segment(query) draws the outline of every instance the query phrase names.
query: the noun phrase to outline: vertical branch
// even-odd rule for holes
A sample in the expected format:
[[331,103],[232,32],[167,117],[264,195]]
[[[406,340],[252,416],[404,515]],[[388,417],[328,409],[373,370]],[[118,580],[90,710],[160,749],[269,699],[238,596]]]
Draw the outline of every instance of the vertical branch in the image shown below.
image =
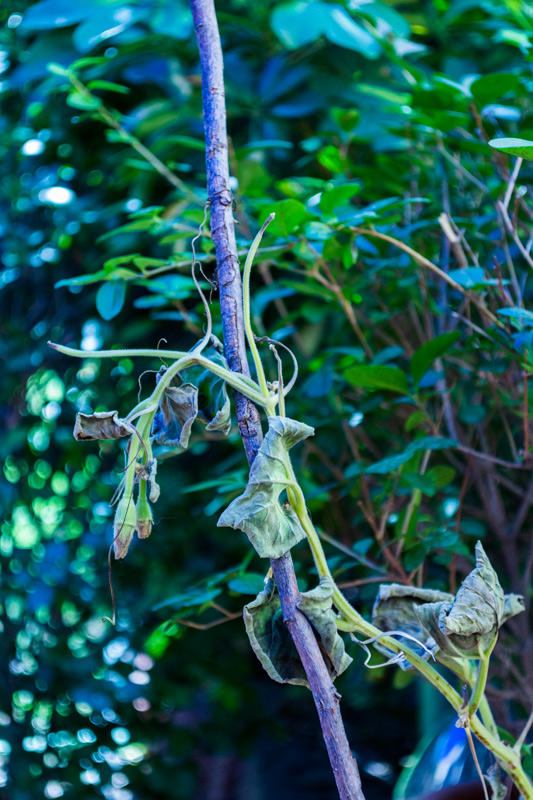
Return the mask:
[[[223,332],[226,356],[231,370],[249,375],[246,356],[244,323],[242,305],[242,285],[236,249],[233,214],[233,200],[229,185],[229,171],[222,52],[213,0],[190,0],[200,56],[202,75],[202,92],[206,146],[207,185],[211,212],[211,232],[216,251]],[[309,682],[319,717],[325,742],[341,800],[364,800],[357,765],[351,753],[339,708],[339,696],[334,687],[312,628],[305,616],[297,609],[300,597],[291,556],[288,552],[283,558],[271,560],[271,565],[281,601],[284,618],[299,654]],[[259,416],[255,407],[241,395],[236,395],[236,411],[239,428],[249,463],[253,462],[262,438]]]
[[[250,376],[246,353],[242,299],[242,284],[237,251],[233,214],[233,197],[229,183],[229,167],[222,51],[213,0],[190,0],[200,57],[202,76],[202,100],[206,146],[207,188],[210,207],[210,227],[215,248],[225,354],[230,369]],[[235,402],[239,428],[248,460],[253,461],[262,439],[259,415],[254,405],[243,396],[235,393]]]

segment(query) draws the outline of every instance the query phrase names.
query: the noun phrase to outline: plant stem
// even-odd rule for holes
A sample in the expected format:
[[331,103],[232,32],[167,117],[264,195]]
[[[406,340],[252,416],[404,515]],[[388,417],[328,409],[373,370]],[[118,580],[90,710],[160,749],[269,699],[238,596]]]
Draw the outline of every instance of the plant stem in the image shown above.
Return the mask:
[[[304,496],[295,476],[288,453],[286,459],[286,469],[293,486],[291,503],[307,535],[319,575],[329,577],[334,586],[333,602],[341,615],[337,620],[337,627],[341,630],[360,633],[367,638],[379,637],[380,642],[395,653],[402,653],[408,662],[447,699],[460,717],[463,706],[463,701],[459,694],[437,670],[406,645],[385,634],[372,624],[366,621],[349,603],[338,588],[330,572],[320,539],[311,521],[306,508]],[[508,773],[521,793],[524,800],[533,800],[533,786],[522,767],[519,754],[500,741],[494,721],[484,694],[488,669],[489,658],[495,644],[496,638],[481,661],[471,701],[473,709],[468,714],[467,723],[475,735],[494,755],[503,769]],[[484,724],[475,713],[479,707],[488,723]],[[471,677],[465,675],[460,676],[471,682]]]
[[243,303],[244,323],[246,335],[254,363],[259,384],[265,397],[269,397],[266,379],[261,359],[257,347],[251,324],[250,301],[250,276],[254,258],[258,247],[261,241],[263,234],[269,223],[273,220],[275,215],[272,212],[264,223],[254,240],[251,246],[246,259],[243,275]]
[[473,716],[476,712],[484,695],[489,670],[490,656],[493,650],[497,640],[497,633],[492,643],[486,652],[481,655],[476,679],[468,707],[468,712],[470,716]]
[[[66,355],[82,358],[105,358],[142,357],[165,358],[172,359],[176,362],[167,370],[153,394],[142,403],[151,404],[161,396],[163,390],[178,372],[194,365],[201,365],[223,379],[234,388],[259,405],[269,408],[277,399],[276,395],[269,395],[265,397],[259,390],[258,386],[250,377],[243,375],[238,375],[204,356],[200,353],[150,349],[84,351],[53,344],[49,342],[49,346]],[[143,404],[139,404],[131,413],[136,413]]]
[[[213,0],[190,0],[201,63],[208,191],[211,207],[211,231],[216,250],[221,312],[226,357],[231,370],[249,375],[246,355],[242,289],[236,248],[232,205],[233,200],[229,185],[229,175],[222,51]],[[300,596],[290,552],[279,559],[271,559],[271,565],[280,598],[283,615],[301,659],[317,709],[327,750],[341,800],[364,800],[357,765],[351,753],[340,713],[338,694],[334,687],[310,623],[298,608]],[[260,446],[262,435],[258,412],[251,402],[236,395],[236,414],[248,461],[252,464]]]

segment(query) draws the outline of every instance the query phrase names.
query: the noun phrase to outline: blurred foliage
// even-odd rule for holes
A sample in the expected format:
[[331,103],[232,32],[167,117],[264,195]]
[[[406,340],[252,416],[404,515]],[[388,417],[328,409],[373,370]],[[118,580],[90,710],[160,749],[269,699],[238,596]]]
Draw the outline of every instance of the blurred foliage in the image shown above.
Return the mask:
[[[198,55],[187,4],[179,0],[43,0],[28,4],[5,1],[1,9],[0,193],[3,391],[1,574],[1,615],[0,797],[10,798],[261,798],[274,786],[279,797],[336,797],[329,774],[318,776],[296,744],[312,740],[313,705],[304,689],[269,684],[248,645],[240,618],[242,605],[261,588],[265,564],[252,554],[243,534],[215,527],[217,516],[246,484],[245,461],[235,427],[227,441],[194,428],[190,450],[162,463],[154,533],[113,567],[118,623],[111,627],[107,556],[112,537],[111,497],[123,466],[118,443],[78,444],[71,438],[75,411],[127,410],[141,383],[152,384],[160,363],[72,361],[46,348],[47,339],[85,349],[168,346],[187,350],[203,328],[202,311],[190,277],[191,241],[201,223],[206,194]],[[530,285],[531,169],[487,145],[501,136],[533,139],[532,78],[533,14],[524,0],[346,2],[221,0],[217,8],[223,41],[235,210],[241,253],[271,210],[277,214],[263,241],[253,281],[254,329],[291,346],[297,354],[301,372],[286,413],[315,427],[317,436],[300,446],[296,463],[315,522],[325,536],[332,569],[352,600],[368,614],[379,581],[396,580],[451,591],[472,566],[475,540],[482,537],[506,591],[524,592],[529,609],[532,566],[529,401],[527,382],[533,346]],[[360,652],[345,642],[356,662],[339,681],[349,730],[373,798],[389,797],[399,760],[413,747],[412,692],[409,675],[382,670],[365,673]],[[497,650],[492,695],[502,724],[512,730],[533,704],[532,630],[524,613],[510,624],[507,640]],[[313,583],[313,570],[304,543],[293,550],[303,590]],[[207,281],[216,277],[212,244],[206,229],[199,250]],[[189,628],[224,621],[205,632]],[[215,333],[220,330],[213,291]]]

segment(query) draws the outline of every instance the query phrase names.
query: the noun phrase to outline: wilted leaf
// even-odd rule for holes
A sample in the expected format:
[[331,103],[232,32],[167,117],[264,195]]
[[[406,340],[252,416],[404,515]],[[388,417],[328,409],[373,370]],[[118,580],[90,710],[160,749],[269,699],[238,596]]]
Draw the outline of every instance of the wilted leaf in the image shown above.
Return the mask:
[[418,607],[415,612],[421,623],[429,629],[439,648],[447,655],[464,657],[479,658],[481,651],[486,651],[492,643],[499,629],[505,620],[523,610],[523,603],[518,595],[508,595],[507,603],[497,576],[479,541],[476,545],[476,568],[466,577],[458,591],[453,603],[431,603]]
[[496,762],[490,766],[485,776],[491,790],[491,800],[505,800],[508,793],[508,788],[502,781],[499,766]]
[[[425,589],[398,584],[380,585],[374,605],[372,615],[373,624],[384,632],[397,631],[403,631],[416,639],[429,650],[434,650],[435,643],[429,631],[420,620],[416,613],[415,608],[425,604],[440,603],[453,600],[453,595],[435,590]],[[429,655],[428,651],[411,640],[406,640],[406,644],[426,661]],[[395,654],[377,641],[375,647],[389,657]],[[399,662],[402,667],[407,666],[406,662]]]
[[181,378],[177,376],[169,386],[165,387],[159,408],[154,417],[153,428],[153,433],[157,443],[169,447],[180,447],[186,449],[188,446],[192,425],[198,414],[198,388],[190,383],[180,384]]
[[78,413],[76,419],[73,433],[74,437],[77,441],[99,440],[112,440],[132,435],[132,427],[126,422],[118,417],[118,411],[104,411],[91,414]]
[[504,606],[502,620],[502,624],[512,617],[524,611],[525,611],[525,602],[523,596],[512,593],[504,596]]
[[244,531],[260,556],[267,558],[279,558],[306,536],[294,511],[290,508],[282,507],[279,501],[279,496],[286,487],[289,477],[283,462],[284,455],[293,445],[313,434],[314,429],[304,424],[284,417],[270,417],[269,422],[269,429],[252,466],[247,487],[244,493],[233,501],[223,513],[217,523],[219,527],[225,526]]
[[[265,588],[254,601],[244,607],[244,616],[245,626],[253,649],[262,665],[272,679],[278,682],[309,686],[304,669],[293,641],[283,619],[280,600],[272,580],[269,580]],[[334,678],[345,670],[353,660],[345,653],[344,643],[336,628],[332,605],[333,586],[328,578],[322,578],[318,587],[302,595],[299,607],[311,623],[318,637],[331,677]]]
[[[216,375],[209,370],[197,367],[185,371],[184,374],[189,382],[198,387],[198,418],[206,423],[206,430],[213,431],[221,431],[224,435],[228,434],[231,428],[231,407],[224,379]],[[226,360],[214,347],[210,347],[203,351],[210,360],[226,368],[228,367]]]

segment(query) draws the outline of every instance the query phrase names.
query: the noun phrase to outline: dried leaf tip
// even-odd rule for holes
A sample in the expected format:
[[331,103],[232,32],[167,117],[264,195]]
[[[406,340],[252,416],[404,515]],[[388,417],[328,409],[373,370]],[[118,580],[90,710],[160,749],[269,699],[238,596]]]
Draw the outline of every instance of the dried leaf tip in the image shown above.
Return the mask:
[[122,498],[119,503],[116,510],[113,529],[114,537],[113,541],[115,558],[120,559],[124,558],[127,553],[136,528],[136,510],[131,495]]

